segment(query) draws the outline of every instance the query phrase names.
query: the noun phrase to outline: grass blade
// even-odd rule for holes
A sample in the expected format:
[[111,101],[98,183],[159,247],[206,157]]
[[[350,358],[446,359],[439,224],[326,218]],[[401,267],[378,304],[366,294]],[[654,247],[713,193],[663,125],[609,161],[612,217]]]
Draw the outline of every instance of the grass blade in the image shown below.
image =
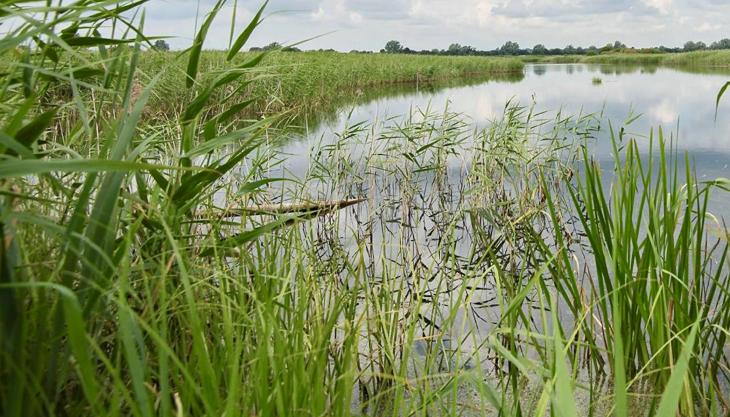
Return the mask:
[[198,74],[198,68],[203,45],[209,29],[218,12],[219,12],[222,6],[225,2],[225,0],[219,0],[213,9],[208,15],[197,35],[191,50],[187,68],[186,86],[190,88],[194,85]]
[[677,409],[684,387],[686,374],[689,367],[690,359],[693,353],[696,336],[701,323],[699,318],[693,325],[689,335],[684,344],[681,355],[674,368],[668,383],[662,396],[656,416],[673,416],[679,414]]
[[268,3],[269,0],[267,0],[262,6],[244,31],[239,36],[231,47],[228,53],[227,58],[228,61],[231,61],[235,56],[238,53],[248,40],[256,27],[262,22],[261,16]]

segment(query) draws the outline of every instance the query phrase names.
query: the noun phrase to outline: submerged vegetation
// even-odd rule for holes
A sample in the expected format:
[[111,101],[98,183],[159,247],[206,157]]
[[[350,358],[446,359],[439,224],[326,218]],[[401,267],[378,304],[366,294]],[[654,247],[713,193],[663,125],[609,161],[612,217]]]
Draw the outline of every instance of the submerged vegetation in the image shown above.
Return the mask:
[[[730,192],[729,181],[697,182],[688,163],[661,130],[652,135],[649,156],[639,154],[636,141],[595,114],[550,115],[508,103],[501,118],[477,131],[459,114],[418,110],[391,124],[349,124],[330,142],[312,143],[306,172],[294,181],[283,178],[285,159],[276,149],[286,134],[273,126],[288,114],[278,111],[339,98],[339,91],[398,81],[420,81],[427,65],[435,66],[428,78],[518,69],[518,61],[387,56],[376,60],[332,54],[239,54],[264,11],[236,36],[229,52],[202,52],[203,41],[223,1],[205,19],[192,49],[180,54],[145,51],[144,12],[129,20],[125,16],[141,2],[78,0],[64,8],[14,2],[1,6],[0,19],[22,19],[0,42],[4,71],[0,76],[0,394],[2,416],[59,415],[312,415],[629,415],[724,415],[730,408],[730,358],[724,353],[730,328],[730,277],[727,228],[707,210],[710,194]],[[615,160],[611,166],[599,165],[590,151],[598,132],[609,132]],[[239,118],[262,101],[266,103],[264,117]],[[109,39],[95,31],[102,24],[116,29]]]

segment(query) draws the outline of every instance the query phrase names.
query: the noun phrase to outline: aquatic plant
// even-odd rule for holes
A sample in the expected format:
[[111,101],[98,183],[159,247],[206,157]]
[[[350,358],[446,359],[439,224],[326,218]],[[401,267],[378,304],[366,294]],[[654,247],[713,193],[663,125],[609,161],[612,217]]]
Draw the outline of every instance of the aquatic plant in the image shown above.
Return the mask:
[[[726,180],[698,183],[688,167],[680,181],[678,156],[658,132],[656,154],[644,161],[623,130],[613,136],[615,162],[610,179],[593,160],[589,146],[605,123],[599,115],[549,115],[509,103],[502,117],[477,131],[462,115],[419,108],[403,118],[349,124],[333,138],[313,142],[304,176],[291,179],[277,146],[288,134],[271,126],[289,115],[272,111],[250,120],[236,117],[258,102],[243,91],[258,91],[267,103],[276,103],[275,80],[286,53],[238,54],[263,18],[264,7],[232,41],[227,54],[202,52],[206,34],[226,1],[219,1],[204,19],[192,48],[180,54],[142,50],[155,40],[144,37],[144,2],[77,0],[61,6],[6,1],[0,9],[0,20],[18,22],[0,41],[0,235],[0,405],[4,416],[47,415],[457,415],[467,413],[514,415],[626,413],[632,397],[651,397],[644,412],[720,415],[727,407],[728,362],[723,349],[728,332],[727,230],[707,212],[709,194],[730,188]],[[389,82],[382,74],[405,60],[377,61],[367,74],[347,78],[347,83]],[[279,96],[334,97],[315,83]],[[485,68],[487,61],[442,61],[445,68]],[[183,105],[161,109],[151,105],[156,97],[176,97]],[[403,75],[423,64],[415,61],[404,65]],[[101,25],[114,28],[108,38],[98,34]],[[610,375],[612,391],[599,383]],[[217,67],[206,64],[214,53]],[[589,397],[583,408],[575,399]]]

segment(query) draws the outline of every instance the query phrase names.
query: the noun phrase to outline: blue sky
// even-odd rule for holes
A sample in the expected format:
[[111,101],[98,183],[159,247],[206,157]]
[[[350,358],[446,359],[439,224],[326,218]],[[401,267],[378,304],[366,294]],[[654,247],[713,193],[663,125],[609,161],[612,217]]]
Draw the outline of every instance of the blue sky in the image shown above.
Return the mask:
[[[730,36],[730,0],[412,0],[271,0],[267,11],[276,13],[269,17],[255,33],[248,46],[260,46],[271,42],[290,43],[324,35],[303,45],[302,49],[379,50],[389,39],[395,39],[414,49],[447,48],[450,43],[466,44],[481,49],[494,49],[508,40],[516,41],[523,47],[532,47],[538,42],[550,47],[604,45],[617,39],[631,46],[681,46],[687,40],[710,42]],[[169,42],[176,49],[189,46],[195,33],[196,14],[205,15],[216,1],[209,0],[163,0],[152,0],[147,5],[147,35],[175,35]],[[228,45],[234,1],[230,0],[211,30],[206,48],[223,49]],[[258,0],[239,0],[236,13],[237,31],[243,29],[262,2]]]

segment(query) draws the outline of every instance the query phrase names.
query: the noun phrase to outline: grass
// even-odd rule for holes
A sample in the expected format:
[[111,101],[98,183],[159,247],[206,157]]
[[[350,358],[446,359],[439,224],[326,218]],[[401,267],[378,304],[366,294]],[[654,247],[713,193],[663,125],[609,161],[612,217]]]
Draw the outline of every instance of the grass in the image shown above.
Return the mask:
[[[194,47],[159,68],[165,55],[143,52],[144,14],[127,21],[123,9],[136,3],[81,0],[61,9],[15,3],[3,7],[0,19],[26,19],[0,42],[5,71],[0,78],[0,350],[0,404],[2,416],[53,415],[493,415],[674,415],[722,415],[728,408],[728,360],[723,352],[729,332],[727,230],[707,210],[710,193],[730,191],[728,180],[700,183],[660,130],[652,139],[657,152],[639,155],[635,142],[594,114],[551,115],[508,104],[503,116],[477,132],[461,115],[425,109],[383,124],[352,123],[330,141],[312,142],[307,171],[295,180],[282,178],[279,146],[287,134],[274,126],[289,115],[274,111],[304,105],[281,97],[336,100],[338,95],[322,88],[324,77],[302,86],[283,81],[287,73],[300,83],[308,78],[305,60],[342,58],[332,54],[237,55],[261,16],[236,36],[232,53],[202,52],[202,43],[222,1],[204,21]],[[393,82],[393,67],[406,81],[426,62],[385,56],[354,76],[343,76],[341,87]],[[590,152],[591,141],[607,127],[614,145],[614,166],[598,166]],[[488,64],[495,70],[508,61],[444,59],[440,73],[464,74]],[[235,117],[258,105],[249,89],[271,104],[263,117],[248,120]],[[355,55],[328,76],[340,75],[367,61]],[[113,41],[86,31],[101,24],[114,25]],[[337,210],[336,202],[357,197],[368,201]],[[181,104],[158,111],[155,101],[167,97]],[[275,209],[281,203],[304,204],[306,211]],[[132,47],[115,47],[121,38]]]
[[665,54],[642,54],[638,53],[634,54],[618,53],[589,56],[561,56],[541,57],[537,60],[533,59],[535,57],[526,57],[531,62],[554,63],[577,63],[600,64],[629,65],[656,65],[684,67],[726,67],[730,66],[730,51],[698,51],[696,52]]
[[[278,51],[265,56],[261,63],[267,66],[267,75],[236,94],[240,100],[258,98],[255,108],[257,113],[274,113],[284,110],[292,109],[312,113],[325,109],[333,103],[340,103],[344,100],[356,98],[368,89],[401,84],[421,86],[462,77],[508,76],[522,73],[523,63],[517,59],[474,57],[436,57],[384,54],[365,54],[329,52],[286,52]],[[173,52],[146,51],[140,55],[139,70],[152,75],[163,71],[172,74],[165,77],[163,84],[164,94],[152,99],[151,107],[167,114],[182,110],[171,105],[182,102],[187,93],[183,77],[176,75],[184,73],[185,60],[178,59],[176,65],[168,65],[178,55]],[[205,74],[213,74],[234,65],[249,61],[260,55],[256,53],[239,53],[229,63],[226,59],[227,51],[203,51],[200,56],[200,66]],[[252,77],[265,74],[252,73]]]

